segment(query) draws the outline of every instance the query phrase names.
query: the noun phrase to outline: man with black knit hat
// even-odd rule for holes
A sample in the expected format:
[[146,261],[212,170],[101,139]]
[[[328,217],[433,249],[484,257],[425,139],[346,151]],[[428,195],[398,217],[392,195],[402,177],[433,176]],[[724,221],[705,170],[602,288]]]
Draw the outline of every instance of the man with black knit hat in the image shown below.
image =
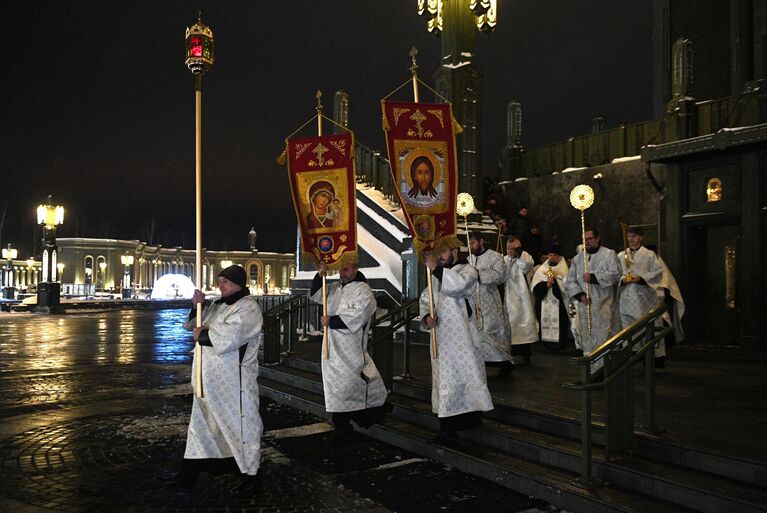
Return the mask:
[[[194,305],[204,303],[202,327],[196,327],[196,308],[193,309],[183,328],[194,332],[194,340],[202,346],[202,372],[203,398],[195,394],[188,431],[181,485],[191,489],[200,472],[212,473],[233,472],[241,474],[241,481],[232,491],[256,491],[258,484],[257,476],[260,465],[260,442],[263,426],[259,413],[258,370],[257,354],[261,343],[263,318],[259,306],[247,287],[247,275],[241,266],[233,265],[222,270],[218,276],[218,286],[221,292],[221,298],[208,305],[201,290],[196,290],[192,298]],[[195,358],[192,371],[193,376],[198,362]]]

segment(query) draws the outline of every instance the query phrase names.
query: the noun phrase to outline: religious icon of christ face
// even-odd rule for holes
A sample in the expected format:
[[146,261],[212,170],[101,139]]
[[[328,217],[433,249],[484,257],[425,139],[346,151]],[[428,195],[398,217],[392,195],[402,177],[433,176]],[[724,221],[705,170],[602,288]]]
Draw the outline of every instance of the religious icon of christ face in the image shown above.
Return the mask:
[[437,193],[433,186],[435,174],[433,163],[430,159],[424,156],[419,156],[412,161],[410,172],[413,186],[408,193],[409,197],[424,196],[436,197]]

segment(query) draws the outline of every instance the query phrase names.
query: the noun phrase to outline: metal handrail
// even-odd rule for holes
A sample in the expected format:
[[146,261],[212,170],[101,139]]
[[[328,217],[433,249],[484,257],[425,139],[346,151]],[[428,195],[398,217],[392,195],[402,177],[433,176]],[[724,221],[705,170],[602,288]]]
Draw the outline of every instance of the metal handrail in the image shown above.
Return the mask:
[[[393,353],[392,349],[393,337],[396,332],[403,328],[403,373],[397,378],[405,380],[411,379],[410,370],[410,329],[409,324],[419,313],[418,307],[419,299],[415,298],[390,311],[382,317],[375,317],[371,325],[373,334],[368,343],[368,347],[375,353],[374,358],[380,370],[387,369],[385,381],[388,389],[392,377],[388,370],[393,368]],[[413,306],[417,307],[412,312],[411,310]],[[381,361],[382,356],[386,361]]]
[[[629,373],[634,364],[644,358],[645,364],[645,394],[646,414],[645,429],[652,432],[659,432],[655,422],[655,373],[653,349],[658,341],[673,331],[671,327],[656,328],[655,323],[667,310],[666,304],[661,302],[635,323],[622,330],[586,355],[574,359],[579,367],[581,376],[579,383],[562,383],[563,388],[578,390],[581,398],[580,422],[581,426],[581,476],[574,481],[576,485],[586,488],[593,488],[600,483],[592,477],[591,416],[591,393],[596,390],[606,390],[615,394],[620,392],[625,399],[633,394],[633,381]],[[605,443],[608,459],[613,451],[625,450],[629,440],[633,439],[634,430],[633,421],[633,401],[628,399],[625,414],[616,416],[609,402],[605,418]],[[625,353],[616,353],[618,358],[626,358],[615,369],[607,370],[601,369],[592,375],[592,365],[607,357],[611,352],[633,350],[640,339],[642,344],[631,357],[625,357]]]

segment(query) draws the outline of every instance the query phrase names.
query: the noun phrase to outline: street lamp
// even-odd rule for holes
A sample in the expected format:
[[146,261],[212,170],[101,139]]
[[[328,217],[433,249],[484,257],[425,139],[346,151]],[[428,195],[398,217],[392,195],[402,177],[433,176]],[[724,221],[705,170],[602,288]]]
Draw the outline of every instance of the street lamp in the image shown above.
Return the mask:
[[[467,10],[474,14],[474,23],[478,30],[486,33],[491,32],[495,29],[497,22],[497,0],[468,0]],[[427,30],[437,36],[440,36],[444,26],[444,14],[445,0],[417,0],[417,4],[418,14],[426,18]]]
[[12,248],[11,244],[9,243],[7,248],[2,248],[2,257],[6,259],[5,280],[5,286],[3,289],[3,297],[7,299],[14,299],[15,295],[15,282],[13,272],[13,260],[17,258],[18,253],[17,249]]
[[49,194],[47,204],[37,206],[37,221],[43,228],[42,274],[42,278],[38,286],[38,307],[56,307],[60,302],[60,284],[57,278],[57,249],[55,235],[57,226],[62,225],[64,220],[64,207],[59,205],[55,207]]
[[131,278],[130,268],[134,262],[134,256],[126,254],[121,256],[121,262],[125,267],[125,271],[123,283],[123,294],[122,296],[124,299],[132,297]]
[[[105,270],[107,266],[107,264],[104,260],[98,263],[100,270],[100,280],[96,281],[100,281],[102,292],[105,288],[106,280],[105,274]],[[97,285],[98,287],[98,282]]]

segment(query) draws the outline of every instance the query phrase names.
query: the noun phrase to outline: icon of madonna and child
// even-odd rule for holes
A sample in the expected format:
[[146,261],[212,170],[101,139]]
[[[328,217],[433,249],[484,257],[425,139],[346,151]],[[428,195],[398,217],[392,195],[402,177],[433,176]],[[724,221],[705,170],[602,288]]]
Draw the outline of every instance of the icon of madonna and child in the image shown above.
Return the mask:
[[416,148],[403,150],[400,154],[400,194],[402,201],[410,207],[427,210],[446,205],[445,198],[445,188],[443,168],[445,159],[443,153],[437,149]]
[[308,229],[337,228],[342,225],[342,215],[341,200],[336,197],[336,190],[334,186],[331,182],[324,180],[320,180],[311,185],[308,192],[309,205],[311,209],[306,218],[306,224]]

